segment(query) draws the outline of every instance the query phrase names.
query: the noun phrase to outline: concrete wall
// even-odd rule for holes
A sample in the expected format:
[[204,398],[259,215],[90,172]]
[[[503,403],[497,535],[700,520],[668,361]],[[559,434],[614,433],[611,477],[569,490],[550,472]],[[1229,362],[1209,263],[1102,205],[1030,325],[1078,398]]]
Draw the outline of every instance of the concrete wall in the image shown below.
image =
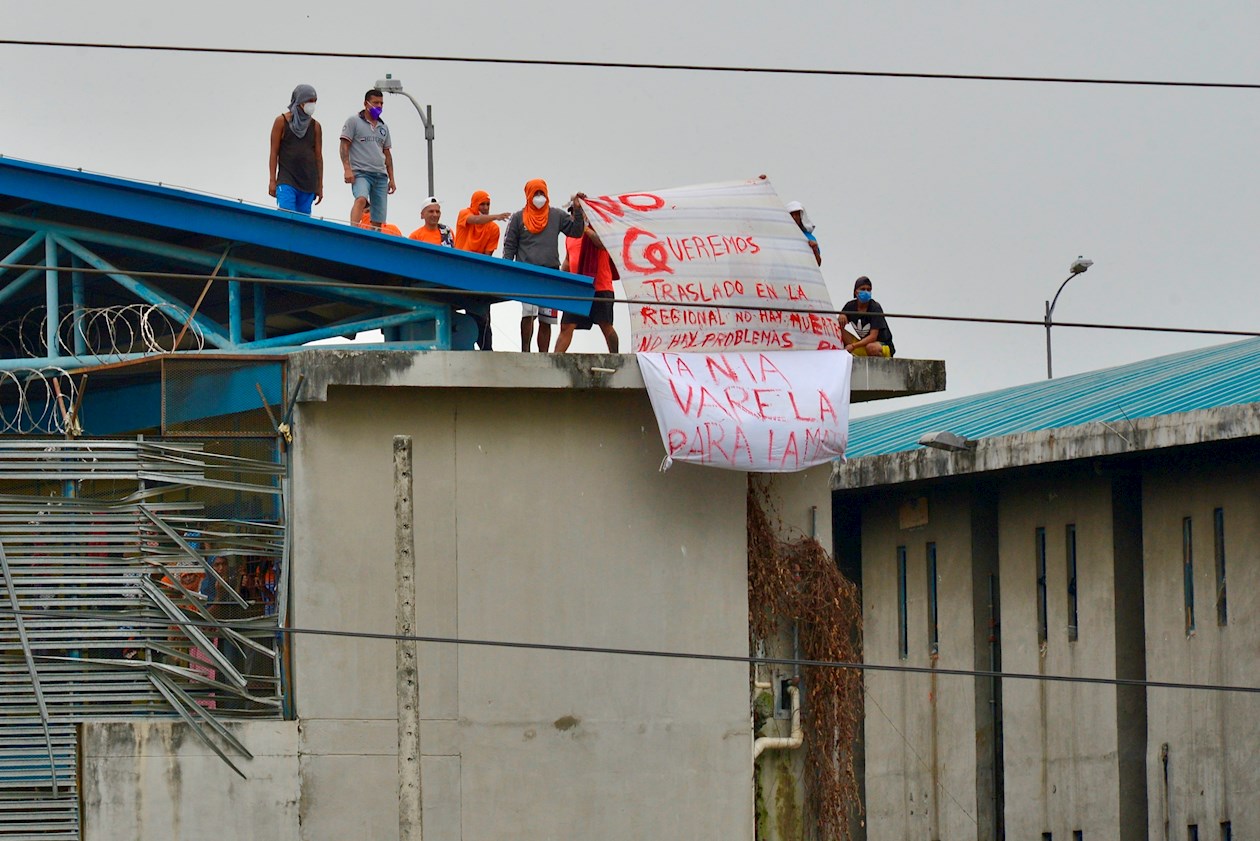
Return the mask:
[[242,780],[180,720],[134,720],[87,722],[81,726],[81,757],[82,837],[84,841],[196,841],[203,839],[265,839],[269,841],[299,841],[298,725],[294,722],[266,721],[235,721],[226,725],[253,755],[253,760],[232,757],[248,778]]
[[[1001,563],[1002,644],[1004,672],[1104,677],[1115,674],[1114,577],[1110,479],[1085,474],[1065,472],[1003,483],[1000,493],[999,552]],[[1003,687],[1006,825],[1007,838],[1041,838],[1044,831],[1068,840],[1077,829],[1087,838],[1119,838],[1116,697],[1114,686],[1007,679]],[[1078,641],[1069,641],[1066,551],[1066,525],[1076,526],[1078,577]],[[1044,645],[1039,639],[1035,529],[1045,527],[1048,635]]]
[[[394,614],[392,436],[414,436],[419,634],[467,638],[744,655],[747,651],[745,474],[678,465],[660,474],[661,443],[643,391],[477,389],[330,388],[326,402],[299,405],[295,459],[293,623],[301,626],[392,632]],[[741,664],[432,644],[420,646],[425,841],[602,838],[751,839],[753,827],[747,668]],[[295,685],[305,739],[301,773],[304,840],[397,837],[394,644],[387,642],[304,636],[295,645]],[[827,504],[825,470],[812,481],[818,504]]]
[[[1152,680],[1255,686],[1260,638],[1260,482],[1254,461],[1181,461],[1146,476],[1143,490],[1148,677]],[[1256,837],[1260,830],[1260,807],[1254,797],[1260,786],[1260,767],[1255,758],[1260,752],[1260,697],[1252,694],[1151,688],[1148,694],[1149,731],[1147,761],[1151,838],[1173,838],[1186,838],[1189,825],[1198,825],[1200,839],[1221,839],[1221,822],[1230,821],[1234,839]],[[1226,566],[1227,624],[1217,624],[1214,516],[1217,507],[1223,511]],[[1182,536],[1183,520],[1190,517],[1192,534],[1195,630],[1186,632]]]
[[[867,693],[865,721],[867,836],[872,841],[977,838],[976,799],[977,760],[975,680],[948,676],[869,671],[864,675]],[[971,512],[967,494],[944,491],[926,494],[926,523],[903,528],[902,506],[920,494],[879,494],[862,505],[862,545],[865,660],[874,663],[971,670],[974,663]],[[927,548],[929,542],[936,543],[939,646],[935,655],[930,649]],[[897,546],[907,548],[907,658],[900,658]]]

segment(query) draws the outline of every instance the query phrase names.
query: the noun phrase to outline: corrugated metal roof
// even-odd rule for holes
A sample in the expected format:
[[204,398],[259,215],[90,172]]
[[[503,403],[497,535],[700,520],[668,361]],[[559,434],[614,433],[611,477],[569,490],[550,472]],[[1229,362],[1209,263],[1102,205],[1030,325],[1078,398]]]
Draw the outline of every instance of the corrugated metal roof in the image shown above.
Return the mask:
[[1170,355],[1112,368],[1033,383],[853,420],[850,427],[847,457],[879,455],[915,449],[919,438],[927,432],[948,431],[974,439],[1077,425],[1092,422],[1142,418],[1260,401],[1260,339],[1249,340]]

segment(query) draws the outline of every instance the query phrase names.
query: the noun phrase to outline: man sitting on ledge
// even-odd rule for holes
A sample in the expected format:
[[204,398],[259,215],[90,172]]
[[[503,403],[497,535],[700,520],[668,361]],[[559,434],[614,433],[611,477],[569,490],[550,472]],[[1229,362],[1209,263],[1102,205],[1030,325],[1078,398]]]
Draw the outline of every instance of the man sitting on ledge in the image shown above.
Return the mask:
[[857,279],[854,286],[854,299],[844,305],[838,318],[845,349],[855,356],[868,356],[890,358],[896,353],[892,333],[886,322],[881,305],[871,297],[872,282],[864,276]]

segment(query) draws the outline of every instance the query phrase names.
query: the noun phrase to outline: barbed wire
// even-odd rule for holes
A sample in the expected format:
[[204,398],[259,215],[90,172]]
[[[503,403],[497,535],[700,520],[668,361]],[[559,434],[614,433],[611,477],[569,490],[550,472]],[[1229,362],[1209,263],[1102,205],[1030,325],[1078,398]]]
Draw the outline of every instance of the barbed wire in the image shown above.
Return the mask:
[[77,399],[77,387],[69,372],[56,366],[0,370],[0,434],[64,434],[67,430],[67,422]]
[[[195,320],[190,321],[180,348],[175,348],[175,339],[187,319],[184,310],[172,304],[134,304],[75,309],[61,317],[56,329],[57,353],[47,353],[47,315],[45,307],[33,307],[20,317],[0,325],[0,352],[9,358],[39,358],[55,356],[102,363],[117,355],[158,354],[171,352],[177,349],[202,350],[205,346],[205,334]],[[76,350],[81,343],[85,351]]]

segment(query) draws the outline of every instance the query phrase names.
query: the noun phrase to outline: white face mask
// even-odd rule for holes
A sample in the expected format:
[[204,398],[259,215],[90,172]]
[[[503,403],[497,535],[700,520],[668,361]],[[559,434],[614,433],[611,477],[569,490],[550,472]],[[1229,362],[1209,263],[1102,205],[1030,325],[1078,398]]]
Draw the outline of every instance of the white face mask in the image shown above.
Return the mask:
[[536,209],[542,209],[547,203],[547,198],[543,195],[539,194],[534,196],[532,203]]
[[305,113],[309,116],[314,114],[316,107],[317,103],[313,101],[311,102],[307,102],[302,104],[302,108]]

